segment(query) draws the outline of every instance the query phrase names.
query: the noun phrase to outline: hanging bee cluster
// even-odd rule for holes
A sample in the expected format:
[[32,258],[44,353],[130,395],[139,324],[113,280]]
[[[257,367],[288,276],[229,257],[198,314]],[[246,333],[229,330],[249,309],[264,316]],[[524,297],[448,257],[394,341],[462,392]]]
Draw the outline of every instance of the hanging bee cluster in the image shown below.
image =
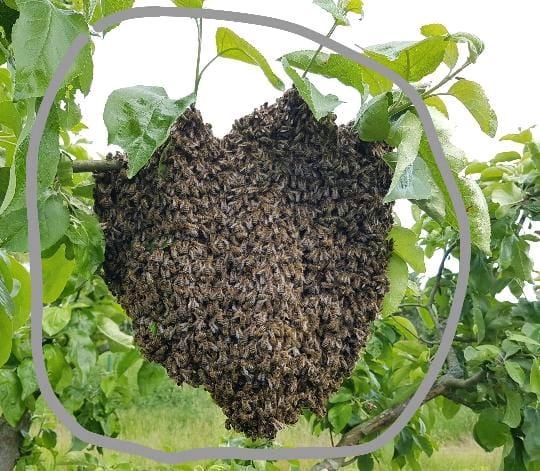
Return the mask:
[[[360,142],[352,125],[337,126],[333,117],[317,122],[294,88],[272,105],[265,105],[237,121],[225,139],[217,139],[196,109],[189,109],[173,127],[169,144],[156,153],[149,164],[130,181],[124,172],[96,175],[95,208],[104,226],[106,238],[105,279],[133,320],[135,339],[147,358],[163,365],[177,382],[206,387],[228,418],[227,425],[253,438],[273,438],[282,426],[295,423],[304,407],[322,415],[327,401],[353,369],[388,286],[386,270],[391,245],[385,240],[392,224],[391,205],[382,203],[392,176],[381,157],[385,150],[381,144]],[[108,157],[126,159],[120,155]]]

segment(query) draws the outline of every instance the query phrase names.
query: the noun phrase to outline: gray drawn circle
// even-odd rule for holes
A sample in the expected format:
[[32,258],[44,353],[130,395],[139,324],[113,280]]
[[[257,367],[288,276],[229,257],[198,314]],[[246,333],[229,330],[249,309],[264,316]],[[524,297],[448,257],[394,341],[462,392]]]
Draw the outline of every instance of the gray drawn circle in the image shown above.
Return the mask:
[[165,452],[128,441],[104,436],[85,430],[64,407],[54,392],[47,375],[42,347],[42,271],[37,199],[37,167],[39,146],[46,122],[58,90],[81,49],[89,42],[90,38],[83,34],[75,39],[54,75],[40,106],[31,134],[27,158],[26,193],[32,296],[31,338],[34,367],[41,392],[50,408],[74,436],[87,443],[124,453],[136,455],[167,464],[175,464],[206,459],[281,460],[338,458],[367,454],[379,449],[395,437],[407,424],[416,412],[435,382],[449,352],[457,327],[467,288],[471,256],[471,240],[469,223],[464,203],[446,159],[428,110],[421,97],[412,85],[396,73],[366,56],[338,42],[310,29],[291,22],[259,15],[208,9],[188,9],[172,7],[140,7],[113,14],[99,21],[94,27],[95,31],[102,32],[111,26],[130,19],[166,17],[199,18],[243,23],[277,29],[304,37],[362,65],[372,69],[393,81],[412,102],[423,125],[427,139],[455,210],[460,233],[460,261],[456,287],[447,323],[441,338],[440,345],[424,379],[395,422],[376,438],[360,445],[339,447],[302,447],[285,449],[201,448],[178,452]]

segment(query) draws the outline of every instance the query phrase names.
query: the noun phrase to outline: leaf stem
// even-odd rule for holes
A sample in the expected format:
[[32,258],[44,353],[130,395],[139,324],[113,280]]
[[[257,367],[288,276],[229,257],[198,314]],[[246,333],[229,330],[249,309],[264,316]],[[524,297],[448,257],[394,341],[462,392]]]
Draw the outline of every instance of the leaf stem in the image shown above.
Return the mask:
[[195,81],[194,94],[196,100],[200,81],[201,72],[200,71],[202,48],[203,34],[203,22],[202,18],[195,20],[197,27],[197,36],[198,40],[197,57],[196,64]]
[[426,90],[423,95],[424,97],[428,97],[434,93],[435,91],[439,89],[451,80],[453,79],[467,67],[472,63],[468,60],[466,60],[463,65],[454,71],[450,73],[437,84],[430,89]]
[[241,49],[237,48],[228,48],[215,55],[200,71],[197,78],[195,88],[195,95],[197,94],[200,82],[206,70],[218,59],[228,52],[235,50],[237,51],[241,51]]
[[[317,49],[303,73],[301,78],[306,78],[308,74],[310,69],[313,65],[316,59],[322,50],[323,49],[323,45],[319,45],[318,49]],[[338,25],[338,21],[336,20],[329,31],[326,35],[327,38],[330,38],[335,31]]]
[[[472,64],[468,59],[464,64],[457,69],[450,73],[445,77],[437,84],[432,87],[421,94],[422,98],[425,99],[434,96],[436,91],[453,79],[467,67]],[[394,116],[406,110],[411,106],[411,102],[405,102],[403,106],[397,107],[391,111],[391,116]],[[436,95],[448,95],[445,93],[439,93]]]

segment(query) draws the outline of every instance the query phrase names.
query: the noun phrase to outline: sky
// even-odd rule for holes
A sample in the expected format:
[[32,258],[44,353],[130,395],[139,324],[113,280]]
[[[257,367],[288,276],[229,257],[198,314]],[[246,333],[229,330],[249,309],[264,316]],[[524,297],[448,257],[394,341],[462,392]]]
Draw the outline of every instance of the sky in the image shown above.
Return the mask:
[[[429,23],[444,23],[450,32],[464,31],[476,34],[485,42],[486,48],[478,62],[462,73],[464,77],[482,84],[498,116],[499,126],[498,136],[540,123],[540,105],[536,91],[538,80],[538,43],[537,34],[540,3],[532,0],[515,0],[509,3],[466,0],[441,1],[437,0],[365,0],[365,14],[363,20],[351,15],[351,28],[338,28],[333,38],[351,47],[378,44],[386,42],[421,39],[419,27]],[[89,128],[87,135],[93,141],[92,150],[103,154],[107,152],[107,134],[102,119],[103,109],[108,95],[117,88],[138,85],[164,86],[170,97],[180,98],[189,94],[193,88],[196,51],[196,29],[193,19],[165,18],[129,20],[109,33],[102,39],[96,38],[94,82],[90,96],[82,102],[83,120]],[[199,92],[198,105],[206,121],[212,124],[216,135],[224,136],[235,120],[266,102],[273,102],[282,93],[272,87],[258,68],[234,61],[221,59],[216,61],[204,76]],[[204,26],[203,64],[215,55],[214,33],[217,26],[222,25],[229,27],[256,46],[267,58],[277,74],[286,79],[277,59],[285,53],[302,49],[313,49],[317,46],[303,38],[267,28],[242,24],[228,24],[206,20]],[[310,0],[206,0],[204,7],[261,14],[295,22],[323,33],[327,32],[333,20]],[[485,136],[468,113],[450,99],[448,105],[454,130],[454,143],[464,149],[469,160],[486,160],[502,150],[520,149],[511,143],[503,143]],[[357,92],[347,87],[335,87],[335,82],[314,78],[322,92],[335,93],[346,103],[338,108],[338,120],[344,122],[354,118],[360,103]],[[137,0],[134,6],[172,6],[170,0]],[[398,204],[396,208],[406,223],[410,221],[406,204]],[[535,259],[540,259],[540,247],[534,250]],[[535,135],[540,138],[540,127]],[[430,270],[436,269],[432,262]]]
[[[464,0],[445,2],[434,0],[365,0],[365,16],[361,21],[353,16],[351,28],[338,28],[333,37],[344,44],[365,46],[397,40],[420,40],[419,27],[428,23],[444,23],[451,32],[466,31],[478,35],[486,43],[486,50],[477,63],[466,70],[463,75],[482,84],[498,115],[500,135],[540,122],[540,108],[534,91],[538,81],[538,41],[536,35],[540,13],[540,3],[530,0],[515,0],[511,3]],[[193,87],[196,44],[196,30],[193,20],[173,18],[130,20],[96,42],[95,60],[96,64],[95,79],[90,99],[84,101],[83,114],[97,148],[105,149],[106,133],[101,117],[106,98],[113,89],[139,84],[164,86],[171,97],[179,98],[190,93]],[[198,105],[207,121],[212,123],[217,134],[225,135],[234,120],[266,101],[274,101],[281,93],[270,86],[258,68],[225,59],[215,62],[203,79]],[[206,0],[205,7],[262,14],[295,22],[323,33],[332,25],[329,15],[312,4],[312,0]],[[232,29],[253,43],[268,59],[282,79],[284,75],[276,59],[286,52],[314,47],[308,40],[268,28],[241,24],[226,24]],[[456,143],[466,150],[471,160],[485,159],[511,145],[499,143],[482,134],[472,119],[451,98],[448,103],[458,129],[455,135]],[[346,103],[337,110],[342,120],[353,118],[358,108],[359,98],[354,90],[342,86],[338,94]],[[210,59],[215,54],[214,29],[223,22],[206,21],[203,57]],[[172,6],[170,0],[137,0],[135,6]],[[333,84],[323,79],[320,86],[326,92],[336,92]]]

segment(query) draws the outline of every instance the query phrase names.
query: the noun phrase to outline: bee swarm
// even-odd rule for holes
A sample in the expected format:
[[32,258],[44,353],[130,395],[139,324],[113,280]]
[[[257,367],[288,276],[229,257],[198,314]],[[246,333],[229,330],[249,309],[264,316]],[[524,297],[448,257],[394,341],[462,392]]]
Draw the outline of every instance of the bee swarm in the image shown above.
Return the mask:
[[95,209],[104,226],[106,241],[105,277],[111,289],[133,320],[136,341],[148,359],[162,364],[177,382],[206,387],[228,418],[227,425],[252,437],[273,438],[285,424],[295,424],[304,407],[322,415],[327,401],[353,369],[388,287],[386,269],[391,245],[385,240],[392,224],[391,205],[382,203],[392,175],[381,157],[385,151],[382,144],[360,142],[352,125],[336,126],[334,116],[317,122],[294,88],[272,105],[265,105],[237,121],[225,139],[218,140],[193,107],[174,125],[170,140],[131,181],[125,171],[96,175]]

